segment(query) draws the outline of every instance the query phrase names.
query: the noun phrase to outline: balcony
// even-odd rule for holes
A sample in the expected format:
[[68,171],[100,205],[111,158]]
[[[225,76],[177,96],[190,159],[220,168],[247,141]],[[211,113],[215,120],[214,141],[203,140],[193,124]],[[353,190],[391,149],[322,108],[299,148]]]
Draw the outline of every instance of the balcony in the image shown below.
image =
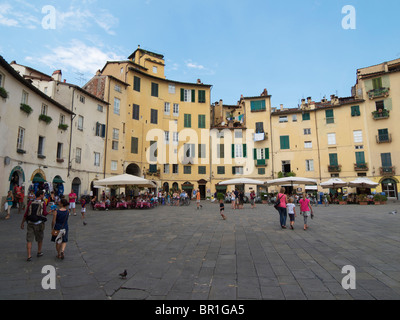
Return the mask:
[[380,144],[381,143],[388,143],[392,142],[392,139],[391,134],[381,134],[376,136],[376,142]]
[[391,167],[380,167],[380,175],[383,176],[394,176],[395,174],[395,167],[393,166],[389,166]]
[[389,110],[385,109],[380,109],[377,111],[372,112],[373,119],[376,120],[385,119],[389,118]]
[[158,169],[154,171],[154,169],[150,169],[145,172],[146,176],[155,177],[160,177],[160,169]]
[[357,171],[368,171],[368,167],[367,163],[357,163],[355,164],[354,165],[354,170]]
[[328,172],[341,172],[341,165],[328,165]]
[[261,166],[267,166],[267,162],[266,159],[259,159],[255,160],[255,165],[256,167]]
[[389,92],[390,88],[379,88],[377,89],[373,89],[367,92],[368,94],[369,99],[381,98],[382,97],[387,97],[389,96]]

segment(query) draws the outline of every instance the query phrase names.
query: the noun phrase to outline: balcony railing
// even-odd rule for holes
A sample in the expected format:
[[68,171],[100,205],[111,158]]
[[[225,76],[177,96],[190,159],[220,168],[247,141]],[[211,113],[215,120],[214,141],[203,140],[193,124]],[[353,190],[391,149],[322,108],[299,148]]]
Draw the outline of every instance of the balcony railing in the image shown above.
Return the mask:
[[267,164],[266,159],[258,159],[256,160],[255,161],[255,165],[258,166],[266,166]]
[[375,120],[385,119],[389,118],[389,110],[385,109],[380,109],[380,110],[372,112],[373,118]]
[[357,163],[355,164],[354,165],[354,170],[357,171],[368,171],[368,167],[367,163]]
[[376,138],[377,143],[388,143],[392,142],[392,139],[391,134],[380,134],[382,135],[377,135]]
[[382,97],[386,97],[389,96],[389,88],[377,88],[379,89],[375,89],[368,91],[368,95],[369,99],[373,99]]
[[395,174],[395,167],[393,166],[389,166],[391,167],[380,167],[380,175],[383,176],[394,176]]
[[340,172],[341,170],[341,165],[328,165],[328,172]]

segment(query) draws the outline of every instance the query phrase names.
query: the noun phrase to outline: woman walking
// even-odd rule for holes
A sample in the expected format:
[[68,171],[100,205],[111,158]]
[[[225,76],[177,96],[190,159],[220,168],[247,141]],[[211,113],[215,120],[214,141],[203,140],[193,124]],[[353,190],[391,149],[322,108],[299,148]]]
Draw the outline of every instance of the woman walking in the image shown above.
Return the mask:
[[287,197],[285,194],[285,188],[281,186],[280,191],[277,196],[277,201],[279,201],[278,210],[280,218],[280,224],[282,229],[286,229],[287,209],[287,205],[286,207],[287,201]]
[[304,220],[304,230],[308,230],[307,219],[310,215],[311,212],[311,217],[313,217],[313,212],[312,208],[310,204],[310,200],[306,197],[306,193],[303,193],[303,197],[300,201],[300,214],[303,214]]
[[52,235],[51,241],[56,243],[56,249],[58,254],[56,258],[64,259],[64,253],[68,239],[68,225],[69,209],[68,211],[69,202],[64,197],[59,203],[60,208],[53,214],[52,229],[58,231],[58,235]]
[[5,218],[7,221],[10,217],[10,211],[13,204],[14,198],[11,190],[7,192],[9,193],[8,194],[6,200],[6,210],[7,214]]

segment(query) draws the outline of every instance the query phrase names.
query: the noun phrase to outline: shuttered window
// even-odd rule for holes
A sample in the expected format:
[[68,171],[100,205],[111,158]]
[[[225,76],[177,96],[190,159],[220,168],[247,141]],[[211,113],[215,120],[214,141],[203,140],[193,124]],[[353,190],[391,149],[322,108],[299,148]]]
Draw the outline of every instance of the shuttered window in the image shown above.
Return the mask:
[[206,128],[206,116],[204,115],[198,115],[198,128]]
[[290,145],[289,136],[280,136],[280,149],[290,149]]

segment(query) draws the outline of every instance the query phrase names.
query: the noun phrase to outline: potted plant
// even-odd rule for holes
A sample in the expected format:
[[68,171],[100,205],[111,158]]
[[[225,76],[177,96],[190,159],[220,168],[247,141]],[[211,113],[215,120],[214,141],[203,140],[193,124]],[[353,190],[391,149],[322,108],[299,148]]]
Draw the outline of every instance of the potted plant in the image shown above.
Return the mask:
[[341,193],[338,197],[339,205],[344,205],[348,203],[343,199],[343,195]]
[[380,200],[381,205],[382,204],[386,204],[387,200],[387,196],[385,194],[381,194],[380,197],[381,197]]
[[4,98],[4,99],[8,98],[8,92],[2,87],[0,87],[0,97]]
[[52,119],[52,118],[46,115],[42,114],[39,115],[39,120],[43,121],[47,124],[51,123]]
[[373,198],[375,206],[376,205],[382,204],[381,203],[381,195],[379,194],[375,194]]
[[29,115],[32,111],[33,110],[29,105],[22,103],[21,102],[20,107],[21,110]]
[[359,197],[359,204],[362,205],[366,205],[368,204],[367,199],[367,198],[366,194],[360,194]]

